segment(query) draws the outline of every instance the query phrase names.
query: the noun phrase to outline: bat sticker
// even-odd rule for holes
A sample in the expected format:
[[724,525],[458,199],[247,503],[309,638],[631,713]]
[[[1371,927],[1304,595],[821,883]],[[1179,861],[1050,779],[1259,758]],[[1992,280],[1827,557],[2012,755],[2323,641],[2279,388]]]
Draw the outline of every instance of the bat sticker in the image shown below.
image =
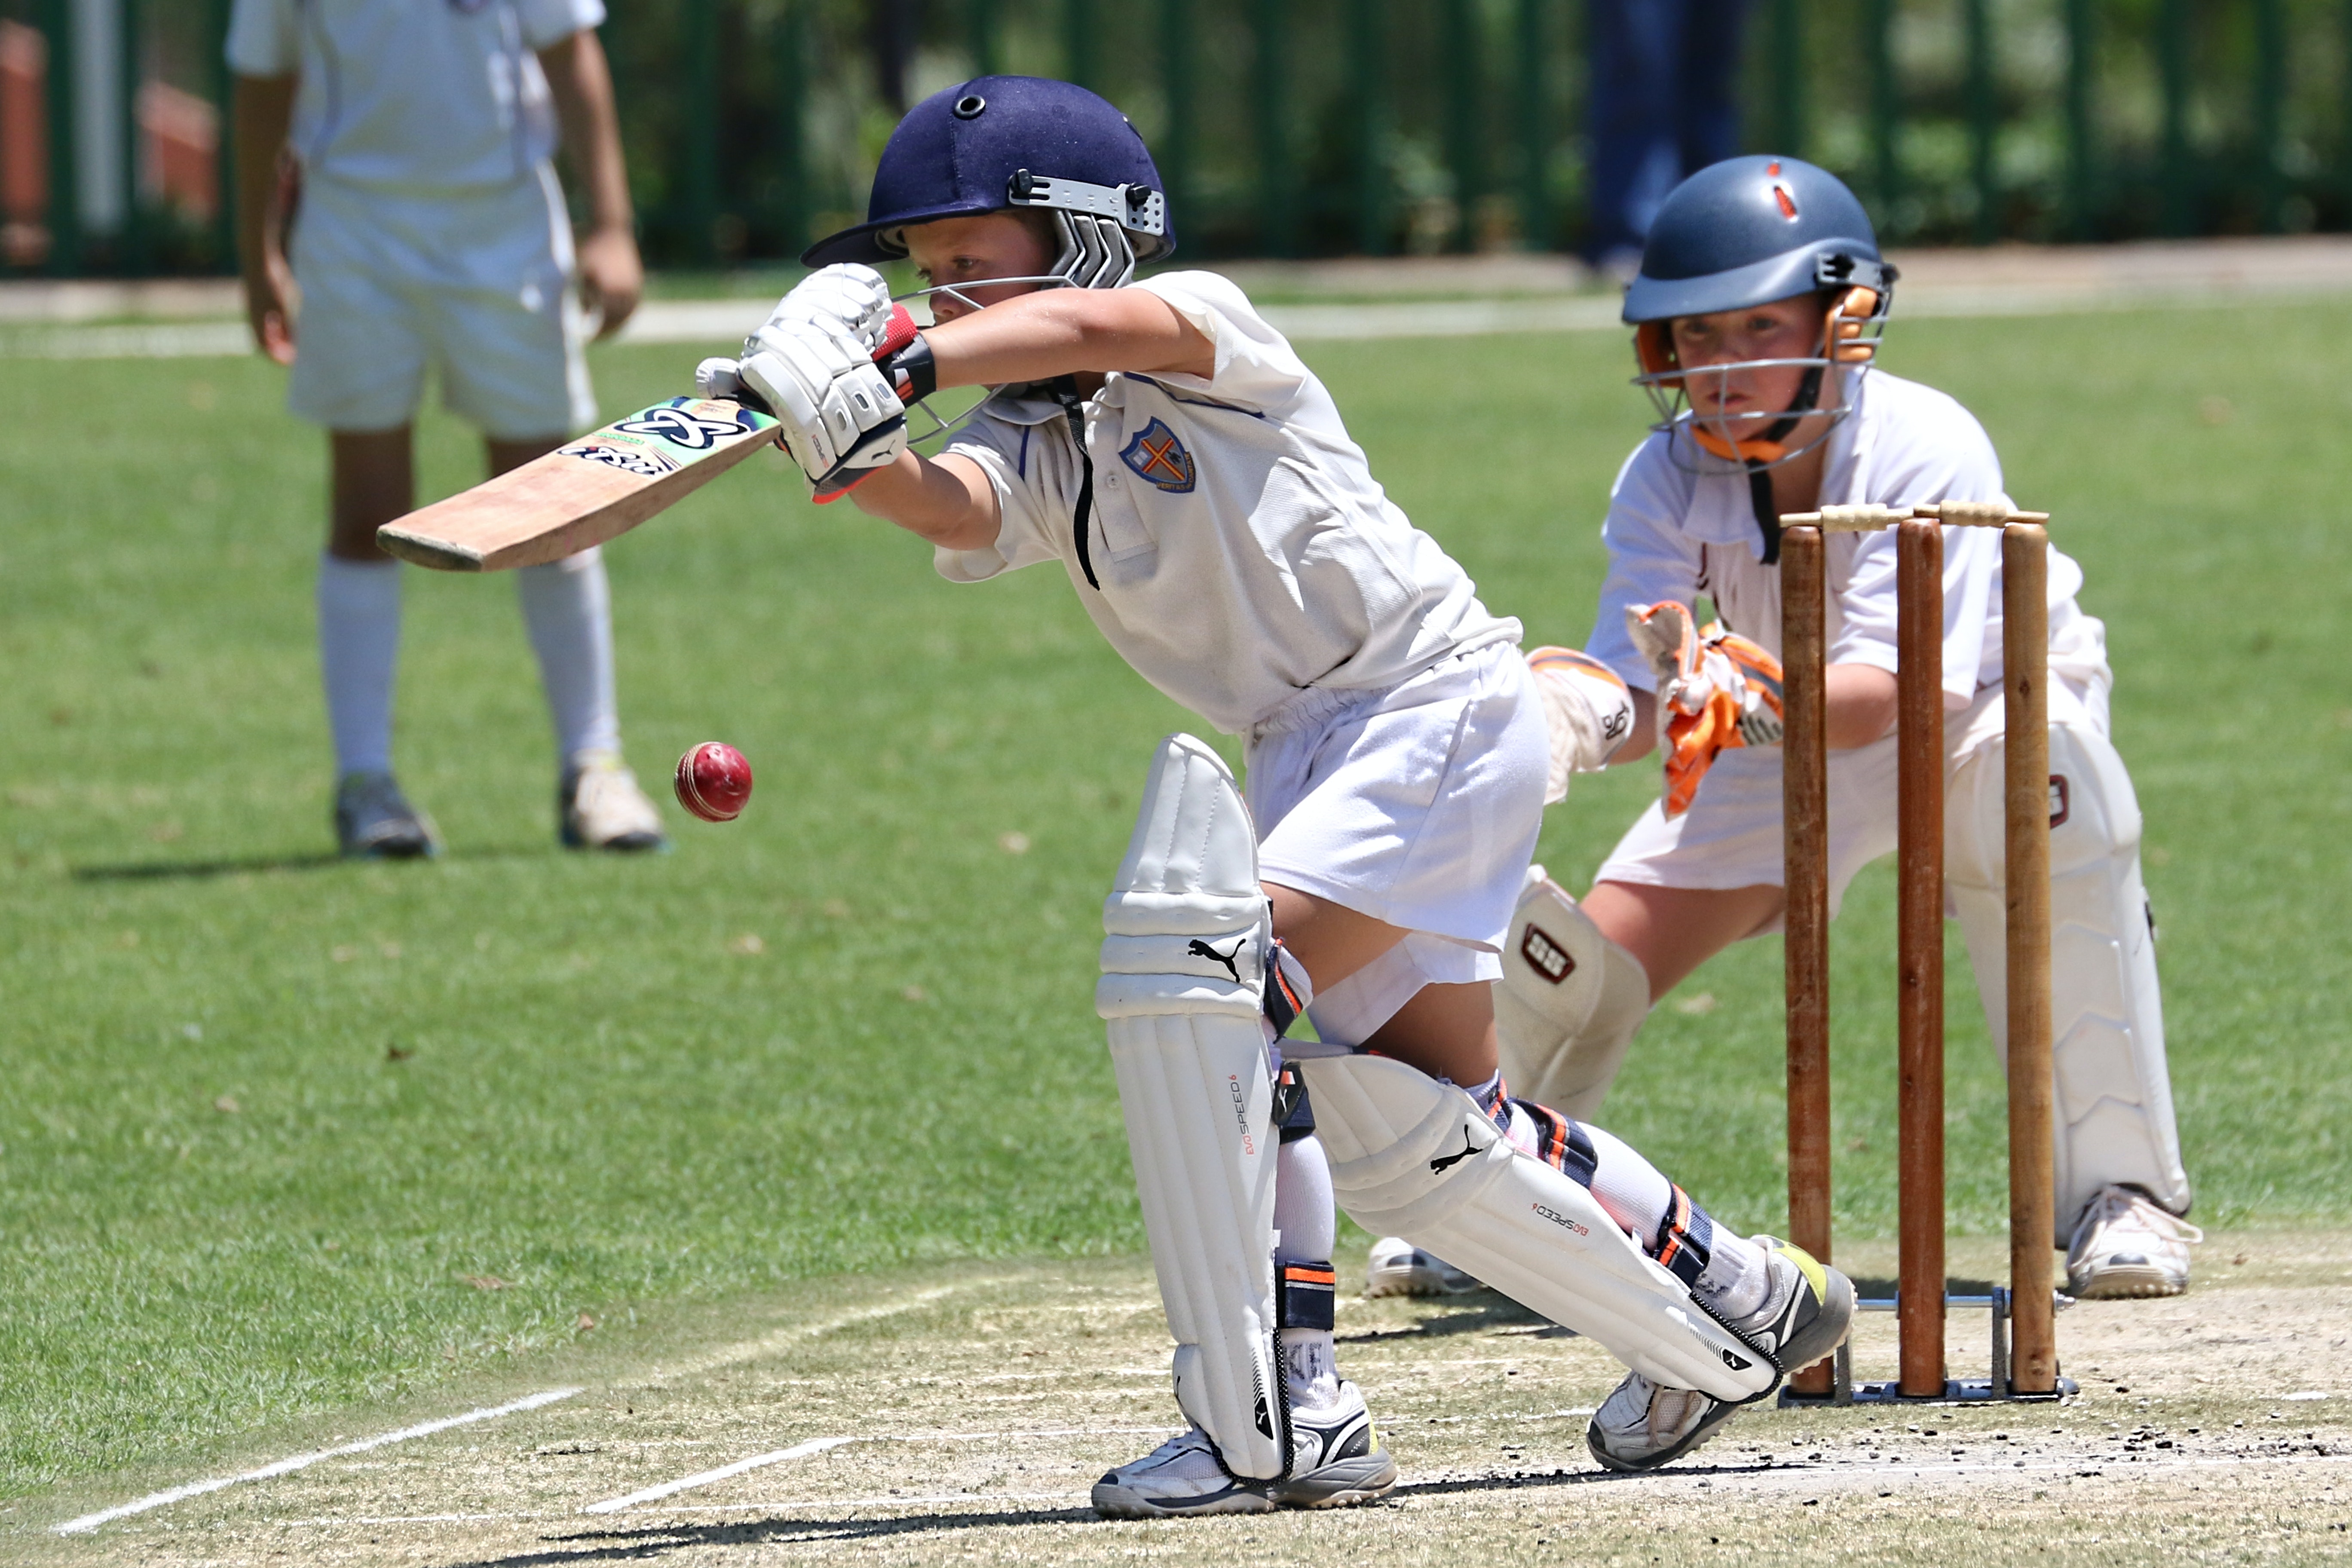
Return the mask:
[[656,405],[615,424],[612,428],[618,433],[656,438],[689,451],[704,451],[715,446],[719,440],[757,432],[758,426],[733,413],[722,417],[713,417],[675,405]]
[[560,454],[613,467],[646,479],[659,479],[680,467],[676,460],[656,450],[602,445],[591,440],[561,448]]

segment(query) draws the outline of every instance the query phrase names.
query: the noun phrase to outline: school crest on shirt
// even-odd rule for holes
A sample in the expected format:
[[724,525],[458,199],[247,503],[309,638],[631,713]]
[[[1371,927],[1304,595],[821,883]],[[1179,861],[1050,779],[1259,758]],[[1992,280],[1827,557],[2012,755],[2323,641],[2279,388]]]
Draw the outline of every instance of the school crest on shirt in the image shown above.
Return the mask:
[[1192,456],[1163,421],[1155,417],[1120,453],[1121,459],[1139,477],[1167,493],[1188,493],[1195,488],[1196,468]]

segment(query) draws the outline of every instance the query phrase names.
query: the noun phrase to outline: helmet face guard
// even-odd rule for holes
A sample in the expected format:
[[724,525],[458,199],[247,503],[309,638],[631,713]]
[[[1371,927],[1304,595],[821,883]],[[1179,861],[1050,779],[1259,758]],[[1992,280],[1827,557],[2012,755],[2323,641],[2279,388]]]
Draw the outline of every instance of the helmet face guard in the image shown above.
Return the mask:
[[[1816,447],[1852,410],[1852,388],[1874,359],[1886,321],[1886,291],[1859,285],[1834,291],[1825,306],[1815,354],[1804,357],[1738,361],[1696,367],[1682,366],[1674,349],[1671,319],[1641,322],[1635,328],[1634,347],[1640,372],[1633,382],[1645,391],[1658,416],[1653,430],[1684,436],[1697,451],[1685,454],[1681,440],[1669,445],[1686,467],[1706,468],[1700,454],[1748,468],[1777,467]],[[1780,410],[1703,414],[1689,393],[1693,381],[1716,395],[1703,400],[1719,409],[1734,376],[1787,367],[1803,371],[1791,406]],[[1823,420],[1804,440],[1791,444],[1806,419]]]

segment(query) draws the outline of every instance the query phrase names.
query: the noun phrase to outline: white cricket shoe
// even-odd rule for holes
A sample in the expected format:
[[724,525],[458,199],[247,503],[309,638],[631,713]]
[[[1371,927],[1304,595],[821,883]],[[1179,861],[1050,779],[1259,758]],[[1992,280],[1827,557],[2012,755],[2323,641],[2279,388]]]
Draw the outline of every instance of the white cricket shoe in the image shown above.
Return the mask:
[[432,820],[409,804],[390,773],[357,773],[342,776],[338,785],[334,816],[340,851],[346,858],[427,858],[438,853],[442,842]]
[[1464,1294],[1482,1289],[1482,1281],[1401,1237],[1391,1237],[1375,1240],[1369,1252],[1364,1296],[1439,1297]]
[[1236,1479],[1225,1468],[1210,1438],[1194,1426],[1143,1458],[1107,1473],[1092,1489],[1092,1502],[1097,1511],[1109,1517],[1147,1518],[1222,1513],[1260,1513],[1280,1507],[1311,1509],[1340,1507],[1372,1500],[1394,1487],[1398,1471],[1379,1437],[1359,1389],[1343,1380],[1337,1403],[1327,1410],[1290,1412],[1295,1453],[1290,1477],[1276,1480]]
[[565,770],[558,789],[562,842],[566,847],[624,851],[658,850],[668,846],[657,808],[640,788],[617,752],[595,752],[581,754]]
[[[1786,1373],[1811,1365],[1834,1351],[1850,1332],[1857,1301],[1850,1279],[1791,1245],[1767,1235],[1753,1239],[1764,1250],[1771,1279],[1765,1303],[1752,1314],[1726,1325],[1768,1356]],[[1630,1372],[1593,1415],[1587,1433],[1589,1449],[1604,1467],[1619,1470],[1644,1470],[1664,1466],[1702,1446],[1741,1406],[1698,1392],[1659,1384]]]
[[2161,1297],[2180,1294],[2188,1286],[2190,1265],[2189,1247],[2204,1239],[2200,1228],[2169,1213],[2136,1190],[2113,1184],[2102,1190],[2079,1220],[2067,1256],[2068,1292],[2079,1298],[2102,1299]]
[[1108,1517],[1143,1518],[1185,1515],[1269,1512],[1276,1506],[1269,1494],[1270,1482],[1237,1479],[1226,1469],[1206,1433],[1195,1425],[1140,1458],[1106,1473],[1092,1488],[1091,1501],[1097,1511]]
[[1701,1392],[1658,1384],[1637,1373],[1629,1373],[1596,1411],[1587,1428],[1588,1448],[1605,1468],[1624,1472],[1659,1468],[1700,1447],[1739,1406],[1735,1403],[1717,1399]]

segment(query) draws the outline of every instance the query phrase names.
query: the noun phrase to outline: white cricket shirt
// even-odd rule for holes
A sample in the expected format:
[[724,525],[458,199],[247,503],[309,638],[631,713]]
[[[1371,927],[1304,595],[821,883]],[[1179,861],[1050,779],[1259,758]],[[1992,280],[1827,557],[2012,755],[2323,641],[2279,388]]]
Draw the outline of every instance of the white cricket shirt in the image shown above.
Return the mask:
[[1384,496],[1324,386],[1231,281],[1211,273],[1167,273],[1136,286],[1161,297],[1215,345],[1213,375],[1112,374],[1084,408],[1087,447],[1095,477],[1088,555],[1099,589],[1087,584],[1072,531],[1081,478],[1076,447],[1060,405],[1019,388],[994,395],[945,450],[977,462],[992,482],[1003,517],[992,548],[936,552],[936,569],[950,581],[973,582],[1050,560],[1062,563],[1089,615],[1126,660],[1153,686],[1228,733],[1241,733],[1271,718],[1307,689],[1372,690],[1392,686],[1457,653],[1518,638],[1519,623],[1488,614],[1465,572]]
[[556,151],[558,130],[549,88],[534,53],[604,20],[604,0],[235,0],[226,48],[232,69],[254,78],[299,74],[290,142],[309,174],[352,184],[419,192],[508,184],[529,178]]
[[[1624,608],[1670,599],[1690,605],[1700,594],[1711,598],[1727,626],[1778,654],[1780,647],[1780,571],[1761,562],[1764,546],[1745,473],[1727,470],[1693,473],[1687,437],[1655,432],[1633,453],[1618,476],[1602,531],[1611,563],[1587,650],[1639,690],[1654,690],[1656,679],[1624,628]],[[1959,402],[1930,387],[1874,370],[1858,378],[1853,411],[1830,436],[1820,499],[1824,504],[1908,506],[1946,500],[2006,501],[2000,462],[1983,427]],[[1945,531],[1943,682],[1948,708],[1965,707],[1979,689],[2000,683],[2000,573],[1999,531],[1973,527]],[[1827,661],[1896,669],[1895,535],[1885,530],[1871,534],[1832,533],[1825,542]],[[2102,646],[2096,637],[2084,640],[2074,597],[2084,581],[2079,565],[2054,547],[2049,554],[2048,585],[2053,670],[2086,678],[2090,670],[2060,669],[2060,654]]]

